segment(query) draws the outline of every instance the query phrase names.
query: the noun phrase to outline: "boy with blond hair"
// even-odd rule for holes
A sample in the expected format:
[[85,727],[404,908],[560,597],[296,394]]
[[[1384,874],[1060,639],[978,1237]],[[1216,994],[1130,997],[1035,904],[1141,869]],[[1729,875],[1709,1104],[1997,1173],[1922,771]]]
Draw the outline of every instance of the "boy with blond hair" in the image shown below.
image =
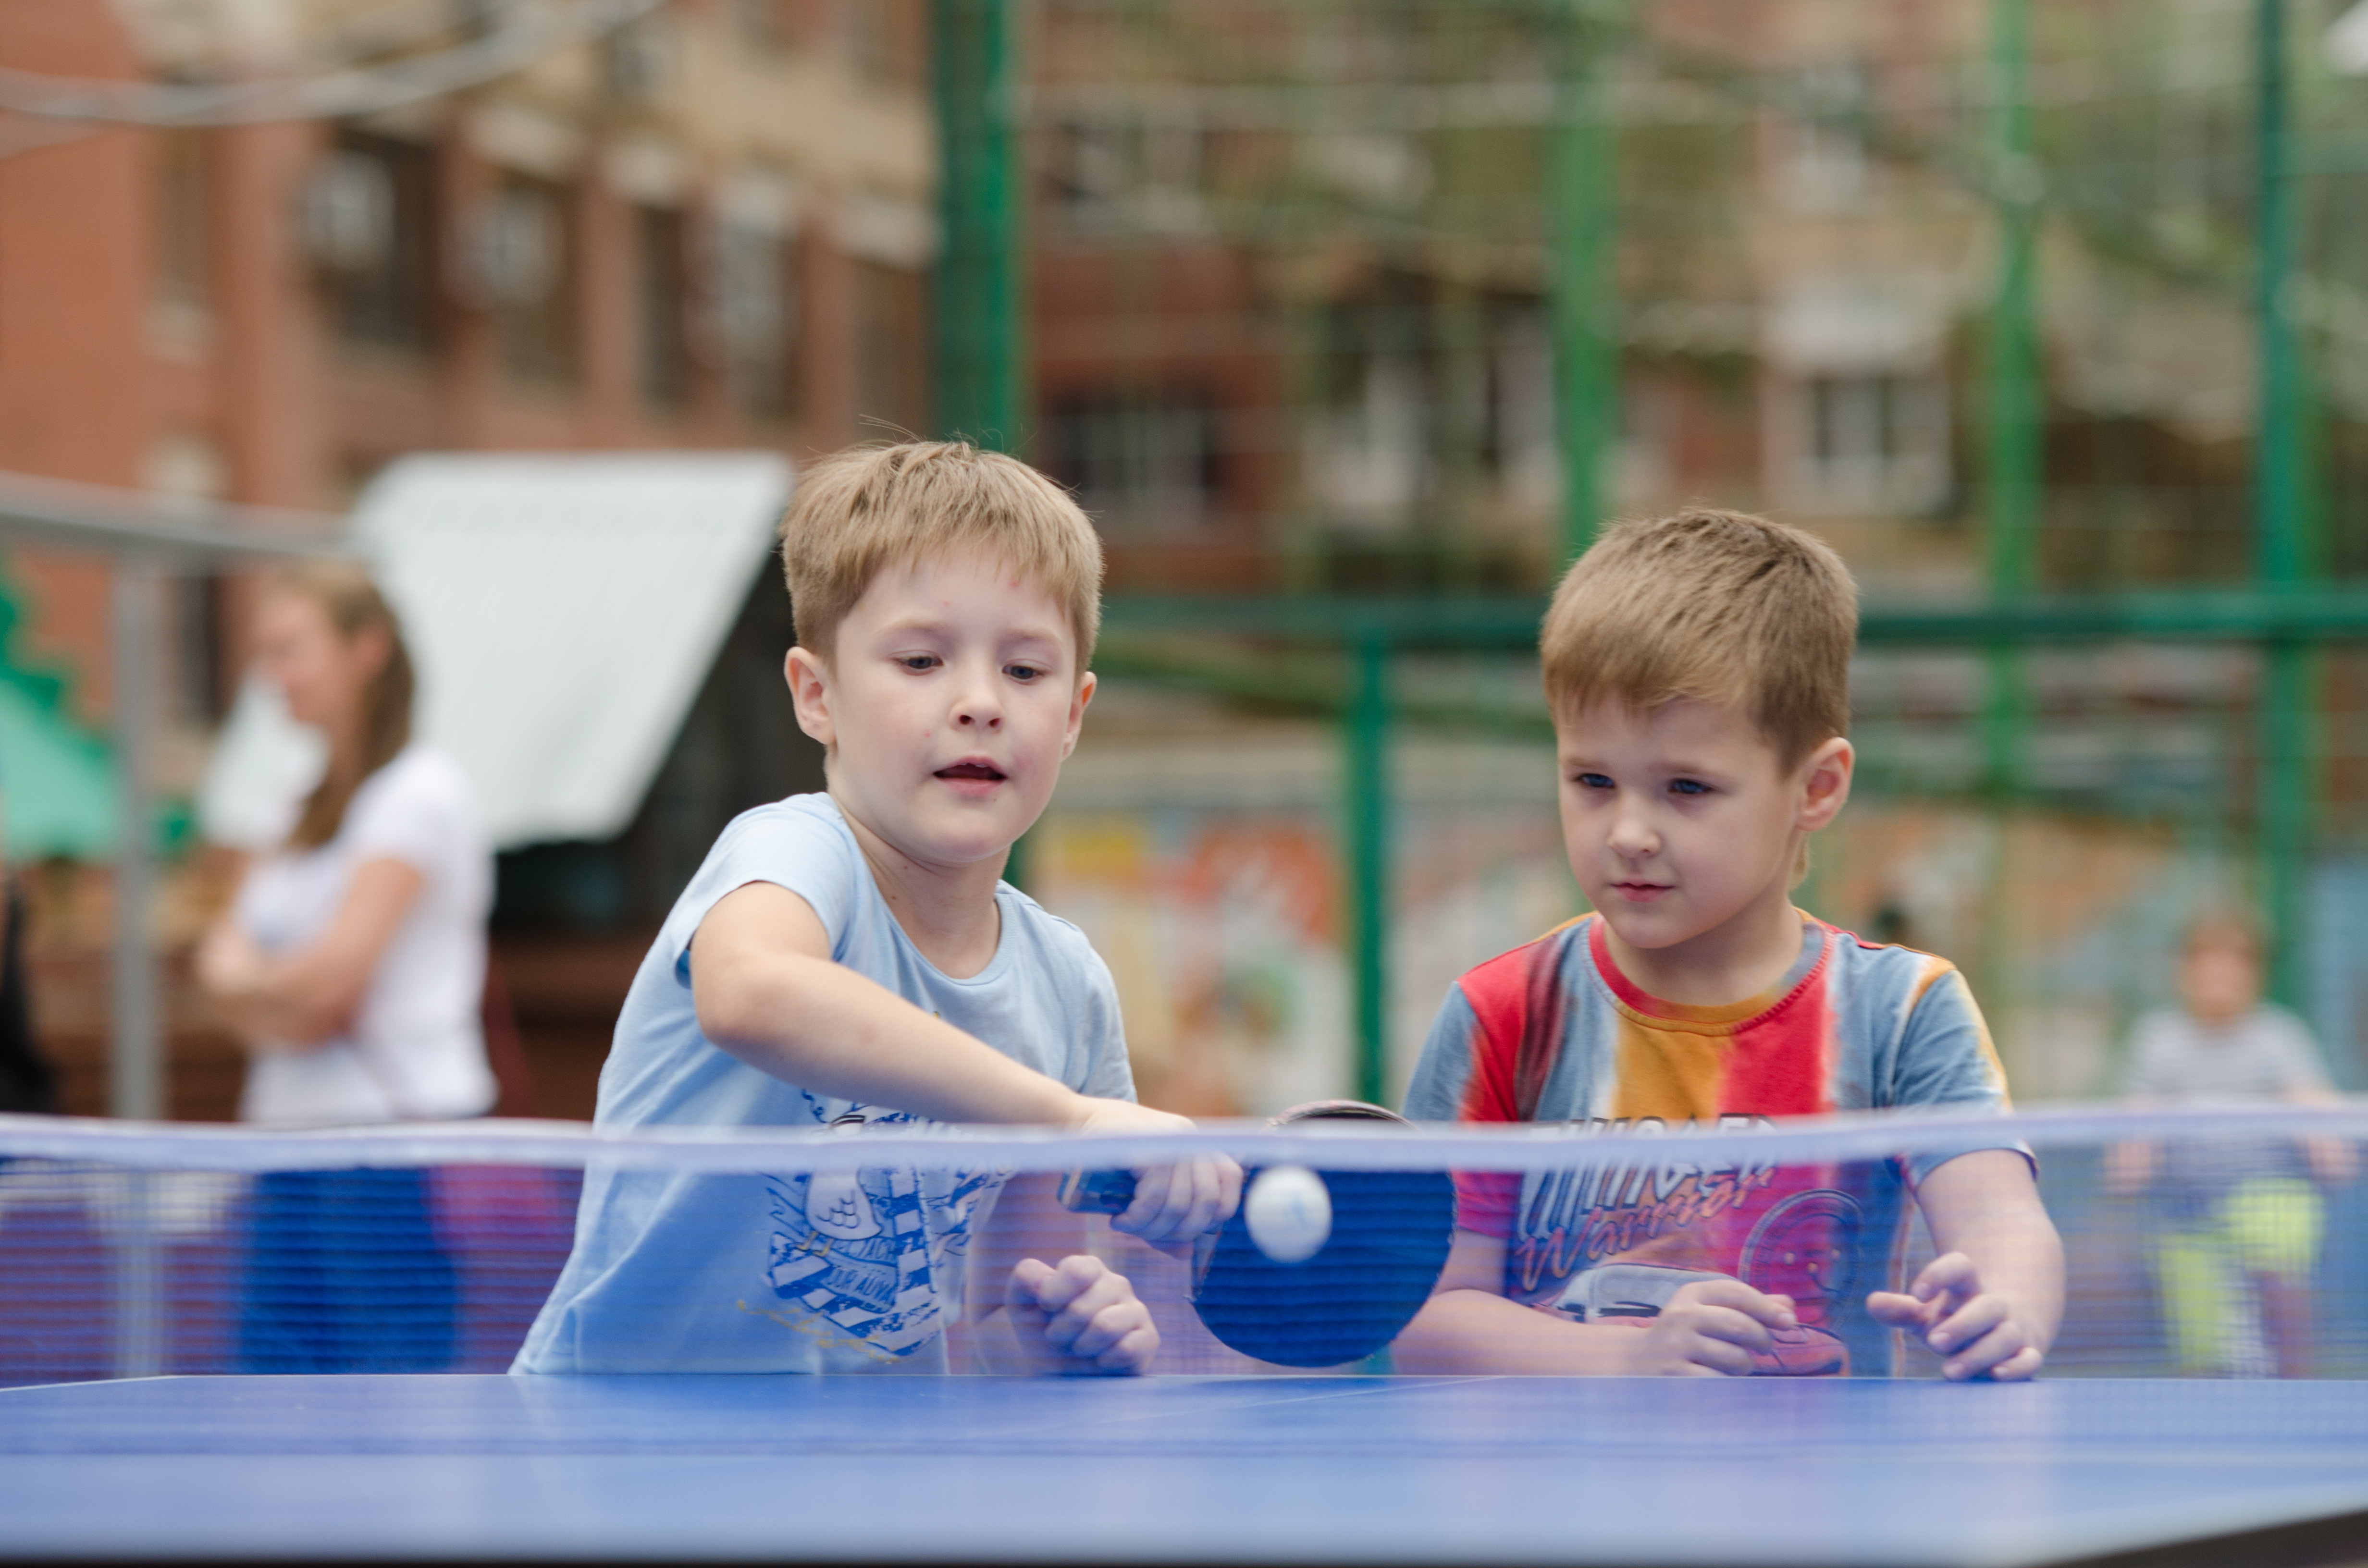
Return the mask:
[[[800,727],[826,747],[826,790],[743,812],[728,825],[675,905],[632,983],[600,1082],[597,1125],[837,1128],[925,1121],[1029,1123],[1100,1133],[1174,1131],[1184,1119],[1136,1107],[1111,979],[1080,933],[999,879],[1010,847],[1045,807],[1091,699],[1102,556],[1089,522],[1062,489],[1019,461],[955,441],[846,450],[809,469],[780,529],[798,639],[784,663]],[[1051,1210],[1042,1178],[882,1165],[853,1172],[740,1176],[595,1169],[586,1177],[572,1256],[516,1361],[517,1371],[1144,1370],[1159,1338],[1127,1280],[1090,1256],[1033,1256],[1014,1210]],[[1229,1161],[1201,1159],[1142,1173],[1134,1203],[1113,1223],[1156,1244],[1182,1245],[1233,1210],[1240,1175]],[[985,1261],[981,1309],[964,1312],[967,1265]]]
[[[1697,509],[1613,528],[1567,573],[1541,632],[1543,676],[1556,731],[1561,824],[1571,867],[1595,912],[1466,973],[1443,1004],[1410,1086],[1406,1112],[1418,1119],[1590,1123],[1607,1134],[1749,1126],[1777,1116],[1898,1108],[1996,1112],[2006,1105],[2003,1074],[1964,982],[1944,960],[1857,939],[1796,909],[1789,893],[1805,869],[1807,840],[1842,810],[1852,777],[1847,687],[1857,620],[1855,587],[1839,557],[1809,535],[1748,515]],[[1900,1161],[1800,1167],[1696,1167],[1640,1159],[1633,1168],[1461,1178],[1453,1253],[1430,1301],[1395,1346],[1402,1371],[1716,1374],[1891,1372],[1896,1329],[1921,1336],[1951,1377],[2029,1378],[2041,1365],[2062,1312],[2062,1255],[2024,1151],[2009,1137],[1963,1136]],[[1919,1205],[1941,1254],[1904,1292],[1890,1279],[1910,1197]]]

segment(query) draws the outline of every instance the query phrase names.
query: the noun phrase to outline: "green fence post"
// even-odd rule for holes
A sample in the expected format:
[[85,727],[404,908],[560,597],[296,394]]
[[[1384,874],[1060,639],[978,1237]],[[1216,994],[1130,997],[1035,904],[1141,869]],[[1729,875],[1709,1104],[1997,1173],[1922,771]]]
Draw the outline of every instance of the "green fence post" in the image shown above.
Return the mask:
[[1384,632],[1368,630],[1350,647],[1352,686],[1343,749],[1349,908],[1355,1042],[1355,1096],[1378,1105],[1385,1093],[1388,1058],[1386,987],[1390,911],[1391,646]]
[[[2029,0],[1992,0],[1990,50],[1992,188],[1999,233],[1999,281],[1990,313],[1986,358],[1987,576],[1993,598],[2003,602],[2027,593],[2032,587],[2043,480],[2042,380],[2035,301],[2040,183],[2032,157],[2027,87]],[[1988,688],[1985,717],[1986,786],[2002,802],[2019,785],[2028,713],[2022,687],[2021,658],[2009,643],[1993,642],[1987,650]]]
[[[985,448],[1017,452],[1025,439],[1030,379],[1026,340],[1025,141],[1019,116],[1026,85],[1016,4],[1011,0],[935,0],[931,15],[942,250],[936,274],[933,320],[937,432],[943,437],[963,437]],[[1010,849],[1004,875],[1013,885],[1024,885],[1028,842],[1024,837]]]
[[943,242],[935,290],[935,366],[939,433],[1016,452],[1023,440],[1030,376],[1025,343],[1024,142],[1019,114],[1025,83],[1016,6],[1008,0],[935,0],[932,16],[935,89],[939,152],[939,208]]
[[[2296,242],[2296,218],[2290,144],[2290,78],[2284,0],[2255,0],[2256,312],[2260,365],[2260,399],[2254,474],[2255,575],[2271,590],[2298,586],[2312,574],[2308,533],[2307,409],[2299,337],[2292,306]],[[2271,940],[2270,989],[2273,997],[2293,1006],[2303,1000],[2307,937],[2307,877],[2316,824],[2317,756],[2313,651],[2302,639],[2287,635],[2266,642],[2260,710],[2257,788],[2264,904]]]
[[1564,471],[1561,540],[1564,562],[1574,558],[1590,544],[1603,519],[1609,486],[1607,471],[1616,440],[1620,334],[1617,257],[1617,133],[1608,106],[1613,7],[1610,0],[1565,0],[1562,85],[1544,165],[1551,247],[1550,309],[1554,357],[1555,418]]

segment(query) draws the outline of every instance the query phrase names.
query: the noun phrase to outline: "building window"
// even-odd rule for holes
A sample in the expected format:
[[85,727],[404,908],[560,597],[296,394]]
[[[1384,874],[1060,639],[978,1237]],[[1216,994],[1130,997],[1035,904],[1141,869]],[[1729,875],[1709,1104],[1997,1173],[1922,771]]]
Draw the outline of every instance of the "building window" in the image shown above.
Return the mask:
[[1208,147],[1205,135],[1197,124],[1176,122],[1148,124],[1095,118],[1064,120],[1052,128],[1042,164],[1051,209],[1064,226],[1080,232],[1121,225],[1173,233],[1200,233],[1209,225],[1203,193]]
[[564,187],[529,176],[506,174],[476,215],[470,263],[473,285],[490,311],[500,359],[507,371],[521,380],[552,382],[572,381],[576,370],[576,287],[572,239],[574,204]]
[[1795,475],[1805,500],[1843,510],[1921,511],[1944,500],[1948,483],[1946,392],[1934,375],[1907,373],[1845,373],[1809,376],[1801,382]]
[[729,0],[729,16],[738,37],[761,48],[777,49],[787,47],[791,40],[792,31],[787,13],[788,0]]
[[860,73],[876,81],[898,85],[915,85],[922,78],[922,21],[911,0],[837,0],[836,30],[848,58]]
[[1853,211],[1862,206],[1870,193],[1873,171],[1864,128],[1871,85],[1865,68],[1849,62],[1816,67],[1801,74],[1794,95],[1793,112],[1777,121],[1774,168],[1779,197],[1793,210],[1812,215]]
[[1323,405],[1313,411],[1307,426],[1306,477],[1309,493],[1330,524],[1342,529],[1369,534],[1395,533],[1412,527],[1434,482],[1434,392],[1423,357],[1402,347],[1379,352],[1361,344],[1328,358],[1329,385]]
[[922,434],[931,423],[927,383],[927,276],[917,271],[866,261],[854,263],[856,321],[855,392],[858,416],[873,426],[866,435]]
[[208,142],[202,131],[180,130],[158,132],[156,296],[160,304],[181,311],[203,313],[210,306],[211,291],[211,182]]
[[1087,394],[1060,400],[1048,410],[1043,432],[1046,471],[1076,491],[1080,505],[1117,532],[1159,532],[1197,526],[1207,518],[1220,486],[1216,415],[1205,400],[1189,393],[1145,396],[1112,392]]
[[347,342],[421,352],[433,347],[435,299],[435,154],[429,147],[356,131],[344,131],[307,180],[303,201],[303,225],[307,245],[326,283],[336,331]]
[[231,685],[223,654],[227,619],[224,613],[225,582],[219,574],[188,571],[170,578],[175,682],[174,705],[178,718],[201,727],[218,723],[227,715]]
[[668,17],[663,11],[632,21],[609,34],[602,49],[604,84],[613,97],[624,103],[645,104],[663,98],[671,84],[676,69],[677,43]]
[[727,221],[718,239],[715,303],[727,377],[734,401],[747,415],[775,418],[796,411],[796,369],[801,323],[797,256],[793,240],[774,229]]
[[646,207],[634,210],[641,390],[647,402],[667,408],[684,403],[689,381],[689,347],[688,335],[688,278],[685,221],[680,211]]

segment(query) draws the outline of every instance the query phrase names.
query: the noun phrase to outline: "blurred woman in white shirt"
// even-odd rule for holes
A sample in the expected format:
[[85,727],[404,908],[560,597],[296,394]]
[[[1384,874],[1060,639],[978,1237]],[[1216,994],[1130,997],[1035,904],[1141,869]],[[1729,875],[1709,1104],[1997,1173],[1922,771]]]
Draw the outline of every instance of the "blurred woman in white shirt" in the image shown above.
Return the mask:
[[[281,847],[252,864],[230,911],[209,934],[199,953],[198,979],[250,1053],[240,1113],[251,1123],[325,1126],[472,1117],[491,1109],[497,1089],[486,1062],[481,1018],[493,863],[459,770],[446,756],[411,739],[414,674],[395,616],[367,574],[356,567],[317,564],[275,574],[261,591],[252,634],[256,671],[281,692],[290,717],[323,733],[328,755],[322,779],[297,807]],[[448,1362],[453,1346],[452,1266],[435,1239],[427,1173],[416,1169],[266,1175],[256,1186],[243,1358],[254,1371],[418,1370]]]

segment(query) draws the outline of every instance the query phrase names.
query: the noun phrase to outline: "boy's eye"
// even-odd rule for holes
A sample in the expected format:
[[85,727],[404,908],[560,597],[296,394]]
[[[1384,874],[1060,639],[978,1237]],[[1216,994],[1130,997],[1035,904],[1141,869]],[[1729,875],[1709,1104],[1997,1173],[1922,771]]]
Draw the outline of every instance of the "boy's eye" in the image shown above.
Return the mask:
[[936,667],[940,662],[937,655],[926,653],[901,656],[894,661],[909,670],[923,671]]
[[1673,793],[1687,796],[1697,796],[1711,793],[1711,787],[1700,781],[1689,778],[1679,778],[1672,781],[1669,787]]
[[1613,788],[1613,781],[1606,775],[1597,772],[1583,772],[1575,775],[1575,780],[1581,788],[1590,790],[1608,790]]
[[1046,673],[1039,667],[1024,664],[1012,664],[1005,666],[1005,673],[1011,678],[1023,683],[1031,682]]

